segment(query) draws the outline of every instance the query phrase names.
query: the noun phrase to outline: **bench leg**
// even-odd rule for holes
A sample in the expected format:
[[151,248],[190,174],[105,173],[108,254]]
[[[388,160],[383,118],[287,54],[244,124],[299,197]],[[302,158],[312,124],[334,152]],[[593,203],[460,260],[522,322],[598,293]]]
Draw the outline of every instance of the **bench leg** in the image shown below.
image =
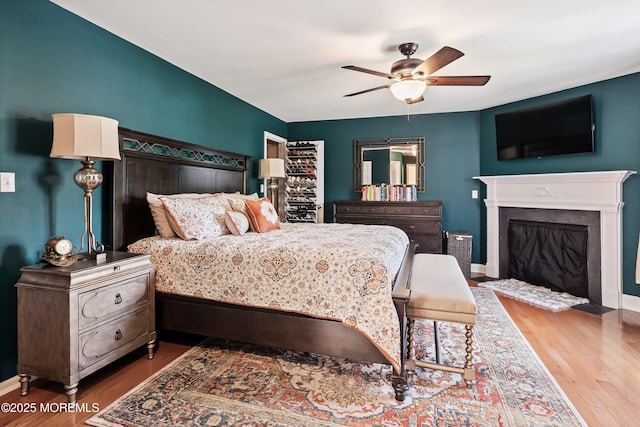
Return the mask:
[[437,364],[441,364],[441,348],[438,321],[433,321],[434,334],[435,350],[435,359]]
[[472,333],[473,325],[469,324],[465,324],[466,331],[465,336],[466,352],[465,359],[464,372],[463,377],[467,387],[471,387],[474,383],[476,378],[475,374],[475,370],[473,367],[472,358],[473,360],[472,347]]
[[441,364],[441,350],[438,326],[438,322],[434,320],[434,333],[436,357],[436,362],[434,363],[423,361],[419,361],[415,359],[414,339],[414,333],[415,319],[408,318],[407,327],[407,358],[405,364],[407,371],[410,376],[415,375],[415,371],[417,366],[424,368],[442,370],[462,374],[465,383],[467,387],[471,387],[475,384],[476,374],[473,365],[472,343],[473,344],[472,336],[473,324],[465,324],[465,360],[464,367],[458,367]]

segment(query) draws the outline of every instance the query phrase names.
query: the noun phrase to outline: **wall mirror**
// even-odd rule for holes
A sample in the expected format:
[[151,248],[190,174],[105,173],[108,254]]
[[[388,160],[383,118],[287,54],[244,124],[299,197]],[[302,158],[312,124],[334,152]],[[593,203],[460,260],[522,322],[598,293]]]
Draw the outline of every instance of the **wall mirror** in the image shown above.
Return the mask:
[[418,192],[425,192],[425,137],[406,137],[402,138],[370,139],[354,139],[354,191],[360,191],[364,185],[386,184],[403,185],[415,185]]

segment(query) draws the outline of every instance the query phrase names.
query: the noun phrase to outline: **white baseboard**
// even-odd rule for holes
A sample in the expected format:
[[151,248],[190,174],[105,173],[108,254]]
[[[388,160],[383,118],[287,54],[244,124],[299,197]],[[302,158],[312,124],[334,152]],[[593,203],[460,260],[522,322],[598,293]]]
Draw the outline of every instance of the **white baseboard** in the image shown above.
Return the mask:
[[0,383],[0,396],[3,396],[19,388],[20,386],[19,382],[19,378],[17,375],[4,381]]
[[470,267],[471,268],[471,272],[475,273],[484,274],[482,275],[486,274],[486,266],[483,264],[474,264],[472,263]]
[[628,310],[638,312],[640,312],[640,297],[631,295],[623,294],[622,297],[622,308]]

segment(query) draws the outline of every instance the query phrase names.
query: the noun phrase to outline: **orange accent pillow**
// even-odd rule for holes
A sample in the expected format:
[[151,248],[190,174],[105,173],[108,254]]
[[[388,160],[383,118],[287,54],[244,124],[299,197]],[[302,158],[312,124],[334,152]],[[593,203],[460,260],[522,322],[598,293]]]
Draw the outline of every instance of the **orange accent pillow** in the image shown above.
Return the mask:
[[280,229],[280,223],[278,215],[273,205],[267,197],[257,200],[246,200],[245,202],[247,215],[251,223],[253,229],[258,232],[261,233],[276,229]]

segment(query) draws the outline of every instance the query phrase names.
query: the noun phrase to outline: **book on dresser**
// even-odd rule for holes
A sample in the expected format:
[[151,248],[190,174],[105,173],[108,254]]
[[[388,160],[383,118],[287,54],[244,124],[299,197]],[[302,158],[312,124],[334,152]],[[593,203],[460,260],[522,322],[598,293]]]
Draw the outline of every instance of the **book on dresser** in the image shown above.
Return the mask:
[[400,228],[406,232],[410,240],[417,242],[419,245],[417,249],[417,253],[442,253],[442,201],[421,201],[403,202],[381,201],[351,201],[334,201],[334,222],[346,223],[390,225]]

